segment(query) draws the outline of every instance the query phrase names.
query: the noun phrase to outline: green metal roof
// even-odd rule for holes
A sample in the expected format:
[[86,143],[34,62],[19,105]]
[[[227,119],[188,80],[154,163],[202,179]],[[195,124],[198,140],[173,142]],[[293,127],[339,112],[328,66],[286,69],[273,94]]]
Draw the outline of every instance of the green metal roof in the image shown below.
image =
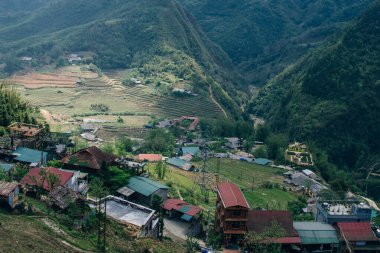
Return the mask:
[[183,155],[188,154],[190,154],[194,156],[198,154],[197,153],[200,151],[199,147],[182,147],[182,149]]
[[169,189],[169,187],[167,186],[152,180],[148,178],[142,177],[132,177],[129,181],[127,187],[147,197],[151,195],[155,192],[160,189]]
[[254,163],[261,165],[266,165],[271,163],[274,162],[265,158],[256,158],[254,161]]
[[23,147],[19,147],[11,154],[17,156],[13,159],[20,162],[31,163],[37,163],[41,162],[41,154],[42,152],[43,159],[46,160],[47,153],[39,150],[31,149]]
[[190,221],[192,218],[193,217],[187,214],[183,214],[181,217],[181,219],[188,221]]
[[184,206],[180,208],[179,211],[186,214],[191,208],[190,206]]
[[308,245],[315,244],[338,244],[339,242],[335,229],[330,225],[325,223],[319,222],[294,222],[293,225],[299,235],[301,239],[302,244]]

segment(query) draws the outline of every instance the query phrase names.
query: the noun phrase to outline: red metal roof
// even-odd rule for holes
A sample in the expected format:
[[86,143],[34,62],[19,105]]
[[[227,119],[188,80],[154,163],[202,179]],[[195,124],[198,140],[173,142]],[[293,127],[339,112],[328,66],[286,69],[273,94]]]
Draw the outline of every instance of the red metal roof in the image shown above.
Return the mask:
[[272,240],[273,243],[284,244],[301,244],[301,238],[299,237],[284,237],[280,238],[277,238]]
[[163,204],[163,208],[166,210],[174,210],[172,209],[179,211],[184,210],[183,207],[189,207],[187,208],[186,209],[186,214],[193,216],[197,214],[201,211],[202,211],[202,208],[195,206],[191,205],[188,203],[182,200],[178,199],[167,199]]
[[[41,169],[39,168],[32,168],[28,173],[28,174],[24,176],[20,182],[21,184],[26,185],[35,186],[37,181],[38,186],[40,184],[42,179],[40,173],[39,173]],[[73,177],[74,173],[66,171],[61,170],[53,167],[49,167],[45,168],[42,168],[50,173],[56,175],[60,178],[60,181],[58,186],[62,186],[62,187]],[[43,188],[48,191],[50,190],[49,187],[47,180],[45,180],[44,183]]]
[[281,210],[277,211],[255,210],[249,210],[247,218],[247,227],[248,231],[253,231],[257,233],[262,233],[269,227],[270,227],[273,222],[277,222],[285,231],[286,233],[285,237],[298,237],[298,234],[294,228],[293,225],[292,215],[291,215],[290,211],[283,211]]
[[145,161],[146,160],[150,162],[154,162],[161,161],[162,159],[162,155],[160,154],[139,154],[137,158],[137,159],[141,161]]
[[217,187],[218,189],[218,193],[221,199],[225,208],[236,206],[240,206],[242,207],[249,208],[249,205],[246,200],[239,187],[236,185],[230,182],[222,182],[224,183],[219,183]]
[[371,227],[371,226],[370,222],[338,222],[337,225],[340,231],[340,234],[347,240],[351,242],[356,241],[378,241]]

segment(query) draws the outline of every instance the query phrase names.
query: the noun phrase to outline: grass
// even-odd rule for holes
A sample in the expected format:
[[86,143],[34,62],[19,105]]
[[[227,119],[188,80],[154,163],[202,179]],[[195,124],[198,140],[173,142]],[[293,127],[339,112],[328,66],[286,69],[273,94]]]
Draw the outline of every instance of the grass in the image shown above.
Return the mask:
[[[238,185],[242,190],[251,208],[280,209],[286,209],[288,202],[296,199],[296,195],[287,191],[283,190],[283,180],[282,173],[285,173],[281,169],[257,165],[255,164],[241,161],[226,159],[220,159],[219,173],[222,180],[229,180]],[[209,163],[210,171],[215,172],[217,171],[217,167],[218,159],[211,159]],[[265,189],[263,186],[265,182],[270,182],[279,188]]]

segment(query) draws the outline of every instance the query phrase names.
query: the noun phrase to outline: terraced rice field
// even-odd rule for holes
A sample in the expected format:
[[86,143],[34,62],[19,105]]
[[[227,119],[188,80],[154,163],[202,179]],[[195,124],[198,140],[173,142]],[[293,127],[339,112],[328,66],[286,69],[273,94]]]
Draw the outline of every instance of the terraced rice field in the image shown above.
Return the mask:
[[[80,71],[79,67],[70,66],[52,73],[44,74],[36,74],[34,73],[21,76],[11,81],[17,84],[20,91],[32,104],[51,112],[70,116],[97,113],[90,110],[91,104],[106,104],[110,109],[109,113],[116,114],[145,115],[154,115],[161,119],[165,117],[172,118],[184,115],[212,118],[219,118],[224,117],[222,110],[209,98],[194,97],[180,98],[159,94],[154,88],[142,85],[134,86],[124,86],[118,76],[99,75],[88,71]],[[49,81],[41,80],[40,76],[49,76]]]

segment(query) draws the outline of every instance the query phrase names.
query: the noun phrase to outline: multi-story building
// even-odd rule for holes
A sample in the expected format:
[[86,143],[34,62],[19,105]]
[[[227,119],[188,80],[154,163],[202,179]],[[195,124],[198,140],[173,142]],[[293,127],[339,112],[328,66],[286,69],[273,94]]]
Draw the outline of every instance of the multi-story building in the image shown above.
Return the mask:
[[322,203],[317,203],[317,208],[316,221],[325,222],[329,224],[334,224],[338,222],[367,222],[371,220],[372,210],[369,206],[363,203],[347,202],[337,202],[331,203],[326,202]]
[[215,228],[217,232],[221,232],[223,235],[223,240],[226,247],[232,245],[236,245],[241,243],[244,238],[246,231],[247,215],[250,207],[241,191],[238,186],[230,182],[224,182],[217,185],[217,205],[215,219]]

